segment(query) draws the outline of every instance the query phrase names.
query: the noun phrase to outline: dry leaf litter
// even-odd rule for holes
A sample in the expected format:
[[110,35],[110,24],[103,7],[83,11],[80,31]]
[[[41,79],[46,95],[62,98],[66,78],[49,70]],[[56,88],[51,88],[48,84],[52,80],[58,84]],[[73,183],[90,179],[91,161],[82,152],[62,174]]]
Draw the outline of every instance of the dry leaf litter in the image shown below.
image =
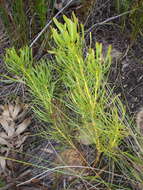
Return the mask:
[[[23,104],[20,104],[19,101],[16,101],[14,105],[10,103],[9,104],[1,105],[0,106],[1,111],[0,116],[0,146],[1,144],[0,151],[0,174],[5,173],[5,174],[10,173],[10,171],[9,163],[12,162],[10,158],[15,159],[16,159],[16,155],[13,154],[14,150],[18,151],[16,152],[21,152],[23,149],[23,144],[27,138],[29,134],[30,133],[26,132],[25,131],[30,124],[31,123],[31,119],[29,118],[24,118],[26,114],[27,110],[27,105]],[[11,166],[12,164],[12,163],[10,164]]]

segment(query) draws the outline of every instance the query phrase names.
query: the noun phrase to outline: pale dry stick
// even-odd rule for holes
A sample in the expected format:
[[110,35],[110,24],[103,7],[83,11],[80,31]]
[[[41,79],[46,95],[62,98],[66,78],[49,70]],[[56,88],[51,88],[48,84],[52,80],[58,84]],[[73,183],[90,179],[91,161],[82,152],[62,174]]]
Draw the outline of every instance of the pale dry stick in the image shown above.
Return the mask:
[[59,169],[63,169],[68,168],[66,169],[73,168],[79,168],[90,169],[94,170],[93,169],[95,170],[95,168],[83,166],[72,166],[68,165],[70,166],[59,166],[52,168],[49,169],[43,172],[28,180],[17,185],[17,187],[27,184],[28,184],[35,179],[40,178],[38,179],[42,179],[49,173],[53,173],[51,172],[58,171]]
[[[66,166],[59,166],[52,168],[49,169],[39,174],[34,177],[33,177],[30,179],[21,183],[16,185],[17,187],[31,183],[31,181],[32,181],[38,178],[38,179],[42,179],[47,176],[48,173],[53,173],[51,172],[59,171],[59,169],[64,169],[68,168],[66,169],[73,168],[78,168],[89,169],[99,171],[97,174],[98,174],[98,177],[101,173],[102,172],[109,173],[113,173],[105,170],[106,166],[103,167],[103,169],[93,168],[94,167],[80,166],[74,166],[68,165]],[[122,175],[114,174],[116,176],[123,177]],[[74,176],[81,177],[80,175],[76,175]],[[124,178],[127,179],[129,178]],[[134,181],[133,179],[132,181]]]
[[[51,19],[45,26],[38,34],[36,38],[34,39],[30,45],[30,49],[32,47],[44,32],[45,32],[48,27],[53,21],[53,19]],[[74,0],[70,0],[57,14],[52,18],[57,18],[65,9],[65,8],[69,7],[67,6],[71,4],[70,3]]]
[[87,33],[91,32],[94,27],[102,25],[108,22],[116,19],[121,17],[134,11],[136,10],[129,10],[131,11],[127,11],[123,13],[109,18],[101,22],[95,24],[87,30],[84,32]]

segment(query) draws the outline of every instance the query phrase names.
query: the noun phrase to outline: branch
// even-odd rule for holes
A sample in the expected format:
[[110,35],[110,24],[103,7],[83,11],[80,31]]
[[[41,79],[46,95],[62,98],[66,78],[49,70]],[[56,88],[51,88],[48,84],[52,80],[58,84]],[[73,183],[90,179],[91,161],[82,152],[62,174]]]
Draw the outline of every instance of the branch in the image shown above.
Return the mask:
[[86,33],[91,32],[93,28],[97,26],[102,25],[108,22],[116,19],[130,13],[136,10],[129,10],[131,11],[127,11],[123,13],[116,16],[111,17],[101,22],[95,24],[86,31],[84,32]]

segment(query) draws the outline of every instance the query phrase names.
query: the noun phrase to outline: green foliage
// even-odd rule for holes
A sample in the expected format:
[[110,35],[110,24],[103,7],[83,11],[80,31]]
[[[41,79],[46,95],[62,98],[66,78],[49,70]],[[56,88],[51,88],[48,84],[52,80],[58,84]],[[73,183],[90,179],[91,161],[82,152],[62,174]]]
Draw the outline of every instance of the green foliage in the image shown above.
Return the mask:
[[34,7],[37,14],[40,20],[40,23],[41,27],[45,27],[44,26],[46,22],[46,19],[47,7],[45,6],[47,2],[45,1],[47,0],[40,0],[42,1],[37,0],[33,3],[35,3],[35,7]]
[[4,187],[5,186],[5,182],[0,178],[0,187]]
[[[61,113],[63,116],[63,112],[59,107],[59,105],[55,101],[54,97],[55,91],[55,85],[57,82],[54,78],[52,70],[52,63],[43,59],[33,65],[34,61],[32,54],[32,50],[30,48],[26,47],[21,49],[17,52],[14,48],[7,49],[6,54],[4,59],[7,67],[10,72],[14,75],[14,77],[4,76],[10,80],[23,83],[27,86],[30,93],[32,97],[33,102],[32,100],[33,109],[39,118],[43,121],[50,123],[52,123],[55,129],[49,132],[49,129],[47,129],[46,133],[50,133],[51,138],[58,140],[65,141],[65,140],[71,143],[68,139],[69,134],[68,132],[66,120],[64,124],[61,117]],[[57,122],[57,117],[59,118]]]
[[116,2],[116,8],[118,12],[122,12],[121,11],[123,12],[129,10],[130,6],[133,2],[133,0],[116,0],[115,4]]
[[[50,52],[55,55],[55,59],[53,62],[44,60],[34,63],[31,49],[27,47],[23,48],[18,52],[13,48],[6,50],[5,62],[9,71],[14,75],[14,79],[22,82],[26,84],[32,97],[33,109],[40,119],[48,123],[51,123],[50,132],[48,128],[44,135],[50,134],[51,138],[59,141],[66,146],[75,147],[75,142],[79,142],[85,144],[92,144],[97,151],[94,166],[98,163],[102,152],[109,157],[109,162],[112,160],[127,177],[129,180],[142,183],[142,175],[139,174],[142,172],[142,146],[140,142],[141,136],[135,134],[133,129],[125,125],[126,115],[125,109],[118,96],[113,95],[113,89],[110,88],[108,82],[108,76],[111,64],[111,47],[108,48],[107,52],[103,52],[102,48],[102,44],[96,43],[95,50],[90,47],[85,47],[84,30],[83,25],[79,25],[77,18],[73,15],[72,21],[65,16],[63,16],[65,23],[63,24],[54,19],[54,22],[57,28],[52,28],[52,35],[55,45]],[[94,178],[95,181],[99,181],[106,186],[116,188],[113,183],[111,185],[95,175],[96,176],[87,176],[90,178]],[[63,85],[65,90],[64,90],[58,94],[59,90],[59,84],[61,84],[60,89]],[[126,147],[126,151],[120,149],[121,142]]]
[[[111,153],[112,151],[115,152],[115,149],[120,145],[121,141],[127,134],[126,128],[123,121],[125,114],[125,110],[120,101],[118,97],[113,98],[112,90],[108,95],[107,91],[108,85],[107,81],[111,60],[110,52],[112,47],[109,47],[108,51],[105,57],[103,56],[102,49],[102,45],[97,43],[96,46],[96,53],[93,49],[89,48],[85,57],[84,52],[84,31],[83,26],[78,24],[78,21],[73,14],[73,21],[64,16],[65,24],[61,24],[55,18],[54,21],[58,29],[58,30],[52,28],[53,38],[56,44],[55,48],[51,52],[55,54],[58,65],[55,66],[60,73],[61,79],[64,84],[68,90],[67,95],[71,102],[68,102],[68,106],[74,108],[74,111],[80,115],[80,119],[76,126],[76,130],[80,131],[81,134],[86,134],[86,138],[90,139],[90,144],[95,144],[99,152]],[[115,105],[117,104],[121,107],[122,117],[118,114],[118,107]],[[109,106],[110,103],[113,106]]]
[[[54,138],[58,139],[61,135],[68,143],[72,144],[69,137],[73,134],[68,134],[71,128],[79,133],[79,138],[85,138],[90,139],[90,144],[95,144],[99,152],[109,153],[114,152],[121,142],[124,137],[128,135],[126,128],[123,122],[125,111],[118,97],[112,97],[112,90],[107,91],[109,88],[107,81],[111,60],[110,52],[112,48],[110,46],[105,56],[103,56],[102,49],[102,45],[97,43],[96,46],[96,53],[93,49],[89,48],[86,55],[84,55],[84,31],[83,26],[78,24],[77,18],[73,14],[73,21],[64,16],[65,23],[63,24],[59,23],[55,18],[54,21],[58,29],[52,29],[53,38],[55,42],[55,47],[50,53],[54,53],[57,61],[56,65],[49,62],[46,63],[45,60],[41,60],[38,64],[33,65],[32,51],[27,47],[21,50],[17,53],[14,48],[7,50],[5,61],[9,70],[17,76],[23,76],[23,80],[28,87],[30,92],[34,98],[35,110],[42,120],[53,123],[57,132],[54,132]],[[56,81],[53,80],[52,73],[52,68],[55,68],[59,76],[59,81],[64,84],[68,91],[65,96],[67,101],[60,100],[68,107],[64,110],[60,110],[59,105],[53,103],[54,93]],[[72,110],[74,114],[78,115],[78,122],[69,116],[65,114],[67,108]],[[56,107],[56,112],[59,112],[59,117],[55,119],[52,118],[54,112]],[[120,106],[122,116],[119,116],[117,104]],[[87,137],[83,137],[85,133]]]
[[[26,47],[21,49],[20,49],[18,53],[14,48],[7,49],[5,57],[5,62],[7,67],[9,71],[13,73],[16,79],[15,80],[20,77],[21,77],[21,82],[24,82],[29,88],[30,93],[31,93],[34,98],[33,104],[35,105],[34,109],[43,120],[50,122],[50,116],[49,116],[52,112],[51,103],[52,97],[53,99],[54,82],[52,82],[52,78],[50,70],[50,64],[49,62],[49,67],[45,60],[41,60],[38,64],[34,66],[33,63],[33,58],[32,51],[30,48]],[[37,104],[41,109],[41,112],[38,111],[38,109]],[[43,108],[46,112],[42,111]]]
[[131,24],[132,28],[132,39],[135,40],[138,34],[138,33],[142,35],[143,33],[143,1],[139,1],[139,2],[133,4],[133,6],[132,6],[134,10],[130,15]]
[[53,112],[52,102],[55,85],[55,84],[52,80],[51,70],[50,69],[44,60],[41,60],[36,66],[31,69],[29,73],[25,73],[25,77],[26,83],[29,88],[30,93],[33,95],[34,99],[33,104],[34,102],[34,109],[40,118],[41,119],[47,122],[51,122],[51,116]]
[[[129,127],[130,132],[130,136],[124,143],[124,147],[127,147],[128,150],[126,151],[122,151],[119,159],[118,160],[118,164],[120,168],[130,180],[135,187],[138,187],[138,189],[143,189],[143,137],[141,131],[137,130],[139,126],[137,126],[132,122],[127,123],[129,124],[130,128]],[[140,119],[142,120],[142,116]]]
[[[12,40],[14,45],[16,46],[16,44],[19,40],[19,44],[27,44],[28,42],[28,23],[27,18],[25,13],[24,4],[22,0],[18,0],[20,1],[13,1],[11,4],[11,9],[9,6],[8,2],[4,1],[0,3],[0,10],[2,14],[1,15],[2,18],[7,31],[10,37],[10,40]],[[12,9],[12,13],[11,11]]]
[[[13,21],[15,26],[15,30],[16,34],[13,36],[17,37],[13,40],[17,40],[15,41],[19,40],[21,44],[27,44],[28,42],[28,22],[27,17],[25,13],[24,3],[23,0],[18,0],[20,1],[13,1],[12,5],[12,9],[14,13],[13,16]],[[18,37],[19,39],[16,38]]]
[[26,71],[27,70],[31,70],[33,62],[33,58],[32,51],[30,48],[26,47],[22,49],[21,48],[17,54],[17,52],[15,48],[13,47],[14,48],[7,49],[6,52],[5,58],[4,58],[6,66],[7,66],[8,70],[14,74],[15,75],[19,76],[23,75]]

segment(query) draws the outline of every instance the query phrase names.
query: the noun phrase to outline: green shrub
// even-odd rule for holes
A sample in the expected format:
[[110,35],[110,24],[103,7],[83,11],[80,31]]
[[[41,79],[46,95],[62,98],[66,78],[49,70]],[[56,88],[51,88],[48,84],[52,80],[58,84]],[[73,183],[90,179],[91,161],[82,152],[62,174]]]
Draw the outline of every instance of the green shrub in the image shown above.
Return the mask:
[[[78,24],[78,20],[73,15],[73,21],[64,16],[65,23],[63,24],[59,23],[56,19],[54,21],[58,29],[52,29],[53,38],[55,42],[55,48],[50,52],[55,54],[56,64],[47,63],[43,60],[36,65],[32,67],[32,56],[31,51],[26,48],[20,50],[19,54],[12,48],[11,50],[7,50],[5,61],[9,70],[13,72],[14,74],[23,76],[23,80],[28,87],[30,92],[34,98],[34,102],[38,115],[45,121],[52,122],[56,129],[57,133],[53,133],[55,138],[63,137],[63,139],[69,142],[69,138],[73,134],[69,134],[68,127],[72,131],[77,131],[79,134],[78,138],[90,139],[90,144],[95,144],[99,154],[103,152],[108,154],[115,153],[122,140],[126,136],[128,135],[126,127],[123,122],[125,114],[125,110],[118,97],[116,96],[113,98],[112,90],[109,90],[108,79],[108,75],[111,62],[111,58],[110,54],[111,48],[109,48],[106,56],[104,58],[102,51],[102,45],[97,43],[96,46],[96,52],[90,48],[87,51],[85,56],[84,53],[84,31],[83,26]],[[66,117],[65,124],[59,116],[58,122],[51,119],[54,109],[57,105],[52,102],[56,95],[55,88],[57,81],[53,81],[52,72],[52,67],[56,70],[59,75],[59,80],[68,89],[67,92],[62,92],[66,98],[66,100],[60,100],[66,106],[65,110],[59,112],[63,112],[69,109],[78,116],[78,122],[69,116]],[[119,116],[117,104],[120,108],[123,116]],[[57,137],[54,135],[58,134]]]
[[[123,123],[124,118],[125,114],[125,109],[117,96],[113,97],[112,90],[109,90],[109,86],[107,81],[111,62],[111,58],[110,54],[111,48],[110,46],[105,57],[103,55],[102,48],[101,44],[96,43],[95,51],[90,48],[86,51],[86,55],[84,55],[84,31],[83,26],[78,24],[78,20],[73,15],[73,21],[64,16],[65,23],[63,24],[59,23],[56,19],[54,21],[58,29],[52,29],[53,37],[56,45],[52,52],[54,53],[57,61],[56,67],[58,72],[60,72],[60,78],[65,86],[69,90],[66,92],[68,101],[66,106],[73,108],[74,112],[79,115],[78,123],[76,123],[75,128],[82,136],[78,138],[85,138],[90,139],[90,144],[95,144],[98,151],[111,154],[112,150],[115,153],[116,148],[119,146],[122,140],[127,134],[127,129]],[[123,116],[119,116],[117,104],[120,108]]]
[[[18,52],[13,48],[7,50],[5,58],[5,62],[9,71],[14,75],[14,81],[20,81],[26,84],[33,99],[33,108],[35,112],[41,120],[51,124],[44,133],[45,135],[49,134],[52,139],[59,141],[65,146],[68,146],[76,148],[76,143],[80,143],[90,145],[96,150],[96,157],[92,166],[99,170],[98,175],[89,176],[87,177],[93,181],[99,182],[105,185],[106,187],[115,189],[119,185],[110,184],[109,179],[106,183],[99,175],[109,167],[109,173],[112,172],[114,177],[114,168],[111,172],[110,169],[118,166],[118,172],[122,171],[127,180],[134,184],[138,183],[142,184],[142,175],[139,174],[142,172],[142,145],[141,136],[136,132],[136,128],[131,126],[131,122],[128,122],[126,111],[118,96],[114,95],[113,90],[108,83],[108,76],[110,71],[111,61],[111,47],[109,47],[106,53],[102,51],[102,44],[96,43],[95,50],[90,47],[85,47],[84,30],[83,25],[79,25],[77,18],[73,15],[72,21],[65,16],[63,18],[66,23],[63,24],[54,19],[54,22],[57,28],[52,28],[52,38],[55,44],[50,53],[54,54],[55,58],[51,61],[47,60],[41,60],[36,63],[34,63],[31,49],[27,47],[23,48]],[[97,164],[100,165],[102,157],[108,159],[108,162],[105,167],[101,169]],[[12,79],[8,76],[5,76],[9,79]],[[65,89],[60,91],[59,88]]]

